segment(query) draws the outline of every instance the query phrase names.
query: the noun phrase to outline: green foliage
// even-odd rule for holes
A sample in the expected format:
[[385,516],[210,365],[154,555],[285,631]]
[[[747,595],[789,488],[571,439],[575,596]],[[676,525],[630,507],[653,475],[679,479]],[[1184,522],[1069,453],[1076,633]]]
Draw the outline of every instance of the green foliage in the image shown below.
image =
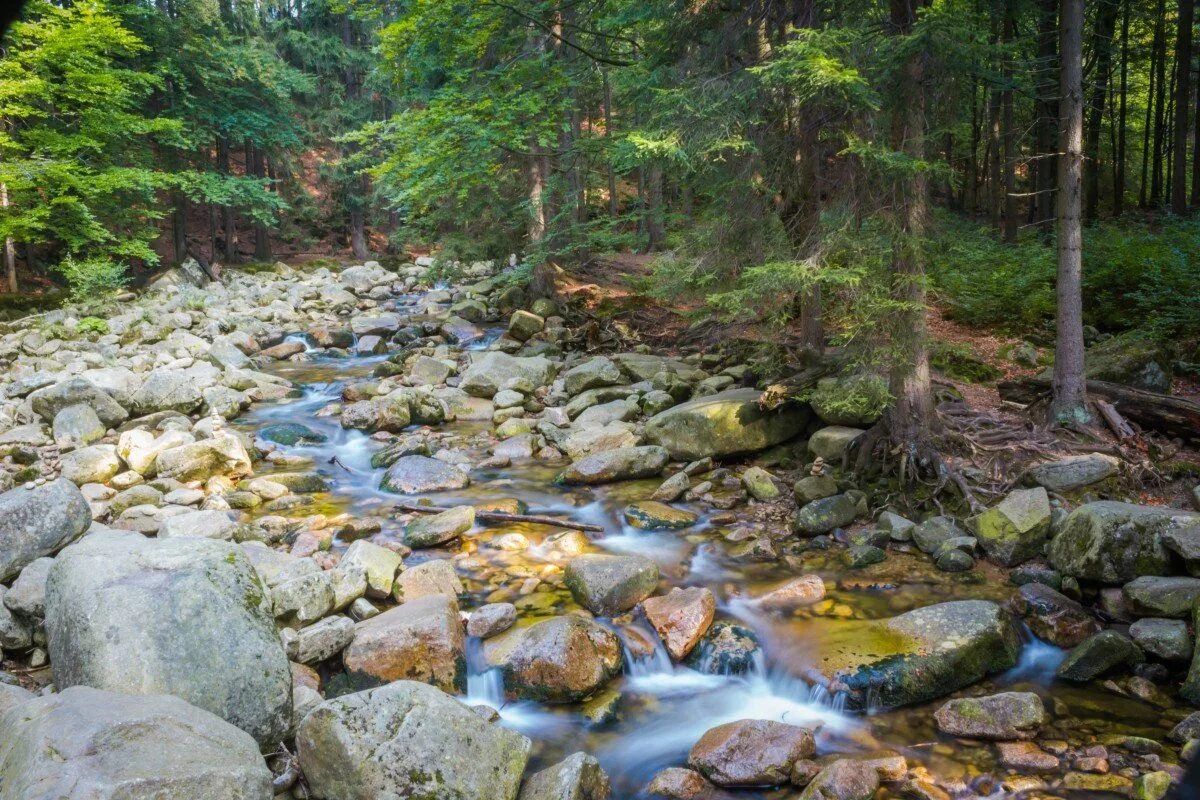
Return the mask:
[[126,285],[128,280],[124,266],[116,261],[104,258],[78,259],[68,254],[57,268],[64,276],[70,289],[72,301],[79,303],[93,302],[116,292]]
[[79,320],[76,326],[76,332],[83,336],[97,336],[106,334],[110,331],[106,320],[98,317],[90,316]]
[[976,355],[968,345],[958,342],[934,341],[930,347],[930,364],[950,378],[973,383],[984,383],[996,380],[1002,375],[1001,371]]
[[890,407],[894,399],[884,378],[874,373],[858,373],[837,379],[819,381],[814,389],[797,399],[811,403],[828,416],[835,417],[866,419],[878,418]]

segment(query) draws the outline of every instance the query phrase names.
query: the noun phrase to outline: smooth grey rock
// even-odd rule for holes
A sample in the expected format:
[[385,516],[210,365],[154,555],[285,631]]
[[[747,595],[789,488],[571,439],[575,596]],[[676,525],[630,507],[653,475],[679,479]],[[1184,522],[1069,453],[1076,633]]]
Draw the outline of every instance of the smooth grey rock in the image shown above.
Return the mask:
[[82,404],[90,406],[104,425],[109,428],[118,426],[128,418],[128,412],[108,394],[83,378],[76,377],[37,390],[30,394],[28,399],[34,411],[47,422],[52,422],[58,413],[63,409],[73,405]]
[[89,505],[79,489],[68,480],[60,479],[31,489],[19,487],[0,494],[0,581],[7,581],[36,559],[51,554],[83,534],[92,523]]
[[1010,493],[997,505],[980,514],[976,521],[976,534],[980,545],[991,560],[1004,566],[1015,566],[1041,554],[1050,530],[1051,520],[1051,509],[1045,488],[1039,487],[1034,489],[1016,490]]
[[622,447],[621,448],[595,453],[577,461],[557,476],[556,482],[568,485],[591,485],[656,476],[662,472],[669,460],[669,454],[664,448],[656,446]]
[[0,800],[158,800],[187,797],[191,800],[269,800],[273,797],[272,777],[252,737],[215,715],[170,696],[132,696],[82,687],[70,687],[59,693],[37,697],[0,713]]
[[193,377],[183,370],[157,369],[152,371],[140,388],[131,397],[131,405],[136,414],[148,414],[161,411],[176,411],[186,415],[198,409],[203,401],[202,388]]
[[136,533],[104,532],[91,535],[59,554],[49,573],[46,592],[46,629],[55,681],[61,687],[84,685],[131,694],[173,694],[220,716],[248,732],[266,746],[277,742],[287,733],[291,711],[291,680],[288,661],[275,630],[262,583],[240,547],[230,543],[200,538],[148,539]]
[[179,537],[195,537],[229,541],[240,524],[230,517],[230,512],[213,510],[200,510],[183,513],[165,519],[157,532],[158,538],[165,539]]
[[53,558],[43,557],[35,560],[26,566],[3,597],[3,604],[20,617],[27,620],[39,620],[44,619],[46,582],[50,569],[54,562]]
[[1124,585],[1122,592],[1132,611],[1141,616],[1160,617],[1184,619],[1189,617],[1196,602],[1200,597],[1200,578],[1180,577],[1141,576]]
[[419,494],[432,492],[462,489],[470,484],[469,476],[457,468],[439,460],[419,455],[408,455],[399,459],[388,468],[381,480],[381,490],[399,494]]
[[840,426],[828,426],[817,431],[809,438],[808,449],[813,455],[831,463],[840,463],[845,452],[852,442],[865,432],[863,429]]
[[569,561],[564,572],[564,581],[578,603],[599,616],[614,616],[632,608],[651,594],[657,586],[660,571],[656,563],[642,556],[630,555],[589,554],[577,556]]
[[1164,540],[1164,534],[1185,525],[1195,525],[1200,519],[1200,513],[1154,506],[1146,506],[1110,501],[1098,501],[1085,504],[1075,509],[1063,520],[1049,546],[1048,554],[1051,565],[1065,576],[1108,584],[1124,583],[1143,575],[1164,575],[1170,572],[1172,555]]
[[761,391],[751,388],[738,388],[695,399],[670,408],[651,418],[646,424],[646,437],[649,442],[665,447],[673,459],[686,461],[709,457],[717,458],[761,450],[792,438],[801,432],[809,416],[807,407],[800,404],[787,404],[775,410],[764,411],[759,404]]
[[52,426],[54,439],[58,442],[68,442],[78,445],[88,445],[105,437],[106,428],[92,407],[83,403],[65,407],[55,415]]
[[989,740],[1006,740],[1029,739],[1037,734],[1048,718],[1040,696],[1030,692],[1005,692],[983,697],[957,698],[946,702],[933,715],[939,730],[953,736]]
[[1188,631],[1186,622],[1179,619],[1143,618],[1130,625],[1129,632],[1134,642],[1145,651],[1167,661],[1186,661],[1191,658],[1193,651],[1192,638]]
[[1117,473],[1119,462],[1115,457],[1098,453],[1070,457],[1038,465],[1029,471],[1029,475],[1032,480],[1046,489],[1058,493],[1076,490],[1100,482]]
[[1129,638],[1114,630],[1105,630],[1092,636],[1073,649],[1062,662],[1057,671],[1058,677],[1076,683],[1085,683],[1096,678],[1113,672],[1122,667],[1132,667],[1144,661],[1144,655],[1138,646]]
[[517,357],[494,351],[476,356],[471,364],[462,374],[459,388],[474,397],[490,398],[503,389],[513,389],[529,395],[539,387],[547,385],[554,379],[555,365],[543,356]]
[[798,532],[811,536],[827,533],[837,528],[846,526],[853,522],[858,513],[858,506],[847,494],[838,494],[811,501],[798,510],[793,522],[793,527]]
[[596,758],[578,751],[562,761],[528,777],[521,788],[518,800],[609,800],[611,793],[610,781]]
[[88,483],[105,484],[121,470],[122,464],[114,445],[97,444],[78,449],[64,455],[60,458],[61,477],[81,486]]
[[490,722],[433,686],[404,680],[373,689],[325,701],[303,720],[296,737],[300,765],[313,794],[326,800],[412,800],[419,797],[434,800],[515,800],[531,746],[528,738]]

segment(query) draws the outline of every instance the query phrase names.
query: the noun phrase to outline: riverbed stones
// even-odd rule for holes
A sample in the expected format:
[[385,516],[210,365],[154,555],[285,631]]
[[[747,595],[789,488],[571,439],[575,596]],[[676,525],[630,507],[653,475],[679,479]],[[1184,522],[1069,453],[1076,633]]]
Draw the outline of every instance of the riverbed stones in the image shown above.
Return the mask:
[[699,398],[675,406],[652,417],[646,424],[646,439],[652,443],[665,447],[675,460],[686,461],[709,457],[720,458],[742,453],[758,451],[785,441],[800,433],[808,419],[808,408],[799,404],[787,404],[769,412],[759,405],[760,391],[752,388],[738,388]]
[[1068,457],[1039,465],[1029,471],[1029,477],[1036,483],[1049,491],[1058,493],[1069,492],[1089,486],[1104,480],[1116,474],[1119,462],[1115,457],[1098,453]]
[[435,547],[450,541],[471,529],[475,522],[475,507],[467,505],[452,508],[440,513],[419,517],[405,526],[403,539],[405,544],[414,548],[422,548]]
[[1005,692],[994,695],[982,697],[956,698],[945,703],[933,715],[939,730],[949,735],[967,738],[990,740],[1012,740],[1033,738],[1047,721],[1047,714],[1039,696],[1029,692]]
[[403,558],[395,552],[367,540],[359,540],[352,543],[344,553],[339,566],[357,566],[366,571],[366,596],[381,599],[391,595],[396,574],[402,564]]
[[677,661],[681,661],[694,649],[711,625],[715,614],[715,599],[711,590],[701,587],[691,587],[683,589],[677,587],[666,595],[646,598],[642,603],[642,607],[647,619],[659,635],[671,656]]
[[396,577],[393,588],[393,596],[399,603],[432,595],[440,595],[454,599],[465,590],[451,561],[444,559],[433,559],[410,567],[400,572]]
[[1192,609],[1200,595],[1200,578],[1182,577],[1141,576],[1124,585],[1122,591],[1125,599],[1128,603],[1131,611],[1140,616],[1146,616],[1185,619],[1190,616]]
[[102,484],[106,483],[121,470],[122,464],[113,445],[98,444],[77,449],[64,455],[60,460],[60,471],[62,477],[80,486],[89,483]]
[[234,800],[269,800],[272,796],[271,775],[252,737],[215,715],[170,696],[133,697],[85,687],[70,687],[59,693],[40,696],[0,713],[0,773],[5,777],[0,795],[5,800],[56,800],[60,798],[121,798],[125,800],[154,800],[167,797]]
[[826,594],[825,581],[817,574],[806,574],[790,580],[770,591],[757,597],[752,601],[759,607],[766,610],[790,610],[812,605],[824,599]]
[[343,662],[347,671],[357,679],[382,683],[401,680],[416,680],[431,684],[447,691],[462,691],[465,687],[466,668],[465,657],[465,639],[456,601],[443,595],[431,595],[411,600],[355,625],[353,640],[343,653]]
[[772,720],[745,719],[717,726],[705,732],[689,752],[687,763],[715,785],[726,787],[764,787],[788,783],[793,763],[800,759],[811,757],[815,751],[813,730]]
[[1121,668],[1131,668],[1145,660],[1141,649],[1128,637],[1114,630],[1105,630],[1090,637],[1068,653],[1057,672],[1058,678],[1077,683],[1084,683],[1116,671]]
[[611,617],[631,609],[651,594],[658,584],[659,570],[656,563],[642,556],[629,555],[587,554],[574,557],[567,565],[564,572],[564,579],[567,587],[577,602],[591,612],[600,616]]
[[485,641],[485,655],[489,663],[502,668],[506,692],[515,697],[554,703],[578,702],[592,695],[605,686],[620,670],[623,658],[619,639],[611,630],[591,620],[575,615],[566,615],[545,620],[523,628],[515,628]]
[[848,447],[865,431],[859,428],[840,426],[827,426],[816,431],[808,440],[808,449],[815,456],[835,464],[840,463]]
[[1166,661],[1177,662],[1190,660],[1193,651],[1192,642],[1185,621],[1177,619],[1145,618],[1135,621],[1129,628],[1130,638],[1144,651]]
[[858,504],[848,494],[835,494],[835,495],[811,501],[799,509],[793,521],[793,527],[796,532],[808,536],[824,534],[852,523],[859,513]]
[[60,479],[30,489],[19,487],[0,494],[0,581],[7,581],[36,559],[53,553],[83,534],[91,524],[91,513],[87,501],[77,487],[68,480]]
[[76,377],[52,385],[37,389],[27,397],[33,411],[48,423],[53,421],[59,412],[65,408],[80,404],[86,405],[92,408],[106,428],[113,428],[125,421],[129,416],[127,411],[112,397],[84,378]]
[[620,448],[592,454],[577,461],[557,476],[556,482],[567,485],[594,485],[632,479],[654,477],[662,472],[669,460],[667,450],[657,446],[637,446]]
[[282,445],[289,446],[321,444],[328,440],[326,435],[299,423],[280,423],[267,426],[258,431],[259,438]]
[[668,800],[734,800],[736,793],[727,791],[714,786],[697,771],[679,767],[671,767],[658,772],[644,790],[646,795],[653,798],[664,798]]
[[60,688],[81,685],[130,694],[172,694],[228,720],[265,744],[275,743],[287,732],[291,711],[291,682],[287,659],[276,632],[262,584],[238,545],[202,538],[147,539],[137,533],[103,532],[93,534],[60,553],[49,573],[46,591],[46,629],[55,681]]
[[54,441],[62,443],[66,443],[76,446],[87,445],[102,439],[106,433],[106,427],[91,406],[81,403],[64,408],[55,415],[52,426]]
[[471,612],[467,625],[467,631],[468,635],[484,639],[500,634],[512,627],[518,617],[515,606],[510,603],[502,602],[487,604]]
[[636,528],[647,530],[658,530],[681,529],[690,527],[696,523],[698,515],[693,512],[675,508],[664,503],[652,500],[643,501],[629,505],[624,512],[624,517],[627,523]]
[[573,397],[590,389],[621,384],[625,381],[622,372],[609,358],[598,356],[580,364],[572,368],[563,374],[564,390]]
[[952,517],[939,515],[927,519],[916,525],[912,530],[912,540],[921,551],[931,555],[938,552],[941,547],[948,541],[965,538],[968,536]]
[[1096,501],[1079,506],[1063,520],[1048,549],[1049,562],[1063,574],[1075,578],[1109,584],[1125,583],[1143,575],[1170,575],[1172,554],[1163,540],[1163,535],[1171,530],[1200,524],[1200,514],[1182,510],[1109,501]]
[[1019,636],[1009,614],[992,601],[966,600],[929,605],[886,620],[840,625],[828,634],[821,647],[821,660],[812,666],[829,678],[835,678],[847,687],[850,706],[862,709],[869,699],[879,707],[888,708],[923,702],[940,697],[995,673],[1015,666],[1020,648]]
[[1013,600],[1013,606],[1017,614],[1022,617],[1035,636],[1059,647],[1073,648],[1100,630],[1100,625],[1093,615],[1079,603],[1045,584],[1033,582],[1021,586]]
[[1033,489],[1017,490],[1010,493],[996,506],[979,515],[975,532],[980,545],[991,560],[1004,566],[1015,566],[1040,555],[1050,530],[1051,512],[1048,495],[1043,487]]
[[470,484],[470,477],[461,470],[440,460],[420,455],[408,455],[400,458],[387,469],[381,481],[381,490],[399,494],[419,494],[462,489]]
[[223,433],[213,438],[185,444],[156,452],[154,460],[154,468],[158,478],[169,478],[184,482],[207,479],[215,475],[224,475],[230,477],[242,477],[252,473],[252,466],[249,454],[239,439],[231,434]]
[[334,615],[302,628],[296,632],[294,653],[288,653],[300,664],[317,664],[335,656],[351,643],[355,635],[355,623],[348,617],[341,615]]
[[432,686],[404,679],[381,687],[324,701],[303,720],[296,737],[299,762],[312,793],[326,800],[408,800],[412,798],[436,798],[440,800],[515,800],[531,747],[530,739],[486,720],[466,706]]
[[214,510],[199,510],[189,511],[166,518],[162,523],[157,534],[158,538],[165,539],[185,536],[225,540],[229,541],[240,524],[230,516],[230,512]]
[[519,800],[610,800],[611,790],[609,779],[596,758],[582,752],[576,752],[562,761],[532,775],[525,780],[519,795]]
[[855,759],[837,759],[823,768],[807,785],[797,800],[870,800],[879,788],[880,778],[877,770],[869,764]]
[[459,387],[471,396],[490,399],[502,389],[512,389],[529,395],[538,388],[549,384],[553,378],[555,370],[554,364],[543,356],[518,357],[495,351],[491,351],[475,356],[471,364],[462,374]]

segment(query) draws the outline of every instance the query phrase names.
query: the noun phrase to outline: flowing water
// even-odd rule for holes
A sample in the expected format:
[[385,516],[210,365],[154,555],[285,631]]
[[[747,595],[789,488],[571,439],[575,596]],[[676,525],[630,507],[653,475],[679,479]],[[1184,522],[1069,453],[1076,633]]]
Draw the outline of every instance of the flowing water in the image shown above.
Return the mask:
[[[528,734],[535,742],[535,764],[544,764],[580,749],[597,756],[614,781],[614,798],[634,797],[660,768],[684,765],[688,749],[711,726],[743,718],[760,718],[818,727],[818,752],[861,752],[887,747],[964,786],[995,768],[988,748],[963,748],[938,738],[929,715],[938,705],[866,715],[847,713],[841,699],[806,679],[828,636],[847,627],[946,600],[973,598],[1006,599],[1012,592],[1003,575],[982,564],[972,572],[953,575],[936,572],[925,556],[894,552],[885,562],[860,570],[846,570],[835,553],[805,552],[787,564],[749,564],[730,558],[725,526],[714,525],[708,507],[677,504],[702,514],[698,525],[682,532],[646,532],[626,525],[620,512],[629,501],[646,498],[659,481],[639,481],[601,487],[565,488],[551,483],[559,468],[531,461],[500,469],[474,469],[469,489],[432,496],[438,506],[516,497],[534,513],[567,515],[576,521],[600,524],[605,531],[577,541],[575,551],[637,553],[657,560],[667,585],[710,587],[718,599],[718,617],[754,629],[763,647],[751,667],[742,674],[716,675],[675,664],[644,620],[615,627],[626,648],[624,674],[610,686],[621,695],[616,720],[596,723],[594,706],[554,706],[506,700],[500,671],[488,669],[478,640],[469,641],[467,701],[497,707],[503,724]],[[371,468],[371,455],[383,445],[360,432],[342,429],[336,417],[317,413],[339,399],[346,383],[366,378],[385,356],[332,358],[313,348],[311,340],[297,334],[309,352],[298,361],[279,363],[273,371],[297,384],[296,397],[257,407],[235,423],[249,433],[278,422],[299,422],[327,436],[324,444],[277,448],[278,452],[306,459],[333,487],[304,512],[379,518],[387,534],[398,534],[404,523],[391,505],[402,499],[377,489],[383,470]],[[538,581],[538,576],[562,567],[566,556],[556,528],[528,525],[479,527],[446,550],[416,551],[406,562],[452,557],[467,587],[464,611],[498,599],[517,603],[522,622],[576,608],[566,592]],[[1050,685],[1063,651],[1028,637],[1017,667],[987,683],[987,689],[1021,688],[1037,692],[1070,716],[1063,738],[1119,730],[1162,740],[1169,723],[1150,705],[1107,693]],[[744,599],[802,571],[820,573],[830,590],[825,601],[783,616],[764,614]],[[476,422],[448,423],[437,430],[460,438],[448,442],[475,463],[486,457],[490,425]],[[498,546],[502,537],[516,533],[526,537],[529,546],[518,552]],[[787,797],[787,789],[770,793],[741,792],[739,796]],[[399,311],[416,308],[418,296],[399,299]],[[469,349],[484,349],[499,332],[491,331]]]

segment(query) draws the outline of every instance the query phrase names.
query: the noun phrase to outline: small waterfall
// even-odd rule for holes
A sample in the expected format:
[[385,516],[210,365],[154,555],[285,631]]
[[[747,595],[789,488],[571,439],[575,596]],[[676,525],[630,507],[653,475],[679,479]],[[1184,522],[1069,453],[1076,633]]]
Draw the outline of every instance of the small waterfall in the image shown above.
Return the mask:
[[1000,677],[1002,681],[1011,683],[1024,682],[1048,685],[1052,683],[1059,667],[1066,656],[1066,650],[1045,642],[1037,638],[1024,623],[1019,623],[1019,630],[1022,646],[1017,665]]
[[465,701],[469,704],[484,704],[501,712],[506,703],[502,671],[498,668],[489,666],[483,652],[482,641],[477,637],[469,636],[466,643],[467,679],[467,691]]
[[319,349],[316,345],[315,341],[311,335],[301,332],[288,334],[283,341],[285,343],[299,342],[305,346],[305,353],[307,354]]

